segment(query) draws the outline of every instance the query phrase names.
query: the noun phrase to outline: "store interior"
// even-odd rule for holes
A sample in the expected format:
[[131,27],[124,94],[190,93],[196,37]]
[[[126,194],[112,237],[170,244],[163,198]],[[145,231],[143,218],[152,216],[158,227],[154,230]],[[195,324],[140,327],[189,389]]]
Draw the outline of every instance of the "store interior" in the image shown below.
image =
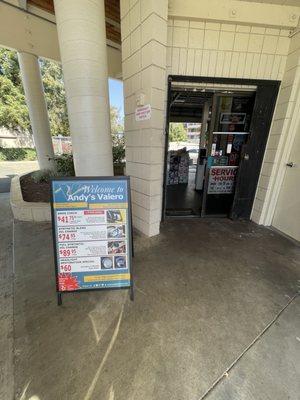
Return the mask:
[[[216,216],[230,217],[230,213],[234,199],[237,173],[238,174],[241,160],[245,156],[244,149],[250,137],[250,127],[255,98],[255,87],[237,87],[207,86],[192,84],[181,84],[177,82],[172,84],[169,105],[169,125],[168,148],[166,164],[166,203],[165,216],[177,216],[193,217]],[[178,134],[179,128],[185,130],[185,134]]]

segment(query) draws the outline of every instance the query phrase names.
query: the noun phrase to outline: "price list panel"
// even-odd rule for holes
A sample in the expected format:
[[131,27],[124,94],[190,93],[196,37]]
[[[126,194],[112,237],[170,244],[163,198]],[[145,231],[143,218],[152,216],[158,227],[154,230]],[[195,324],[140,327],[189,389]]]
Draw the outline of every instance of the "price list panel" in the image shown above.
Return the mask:
[[128,205],[128,179],[106,179],[96,179],[52,180],[52,215],[54,234],[56,265],[57,291],[62,292],[93,289],[131,287],[131,274],[130,270],[132,245],[130,209]]

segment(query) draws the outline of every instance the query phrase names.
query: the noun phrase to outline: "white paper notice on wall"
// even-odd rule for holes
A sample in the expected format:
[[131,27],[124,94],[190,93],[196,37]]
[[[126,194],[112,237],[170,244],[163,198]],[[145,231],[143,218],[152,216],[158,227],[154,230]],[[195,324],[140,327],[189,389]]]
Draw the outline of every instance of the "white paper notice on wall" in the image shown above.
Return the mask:
[[143,121],[151,119],[151,105],[149,104],[142,106],[136,108],[135,113],[135,120],[138,121]]

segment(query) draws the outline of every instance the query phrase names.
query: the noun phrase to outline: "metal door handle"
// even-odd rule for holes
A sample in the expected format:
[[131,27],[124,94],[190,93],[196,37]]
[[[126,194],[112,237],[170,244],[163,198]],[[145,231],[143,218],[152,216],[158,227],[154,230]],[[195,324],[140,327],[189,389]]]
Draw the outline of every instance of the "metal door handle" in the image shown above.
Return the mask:
[[289,162],[285,165],[291,168],[295,166],[294,162]]

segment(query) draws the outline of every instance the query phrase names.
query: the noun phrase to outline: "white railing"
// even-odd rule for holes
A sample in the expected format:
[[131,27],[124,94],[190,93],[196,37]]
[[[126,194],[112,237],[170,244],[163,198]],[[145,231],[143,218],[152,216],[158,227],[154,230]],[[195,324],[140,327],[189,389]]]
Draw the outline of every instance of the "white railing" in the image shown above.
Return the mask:
[[71,137],[68,137],[59,135],[57,136],[53,136],[52,139],[54,150],[55,154],[68,154],[72,153],[72,146]]
[[[0,147],[11,148],[34,148],[35,146],[33,138],[31,135],[18,135],[16,136],[12,134],[0,134]],[[53,146],[55,154],[72,153],[72,146],[71,137],[67,137],[60,135],[52,137]]]

